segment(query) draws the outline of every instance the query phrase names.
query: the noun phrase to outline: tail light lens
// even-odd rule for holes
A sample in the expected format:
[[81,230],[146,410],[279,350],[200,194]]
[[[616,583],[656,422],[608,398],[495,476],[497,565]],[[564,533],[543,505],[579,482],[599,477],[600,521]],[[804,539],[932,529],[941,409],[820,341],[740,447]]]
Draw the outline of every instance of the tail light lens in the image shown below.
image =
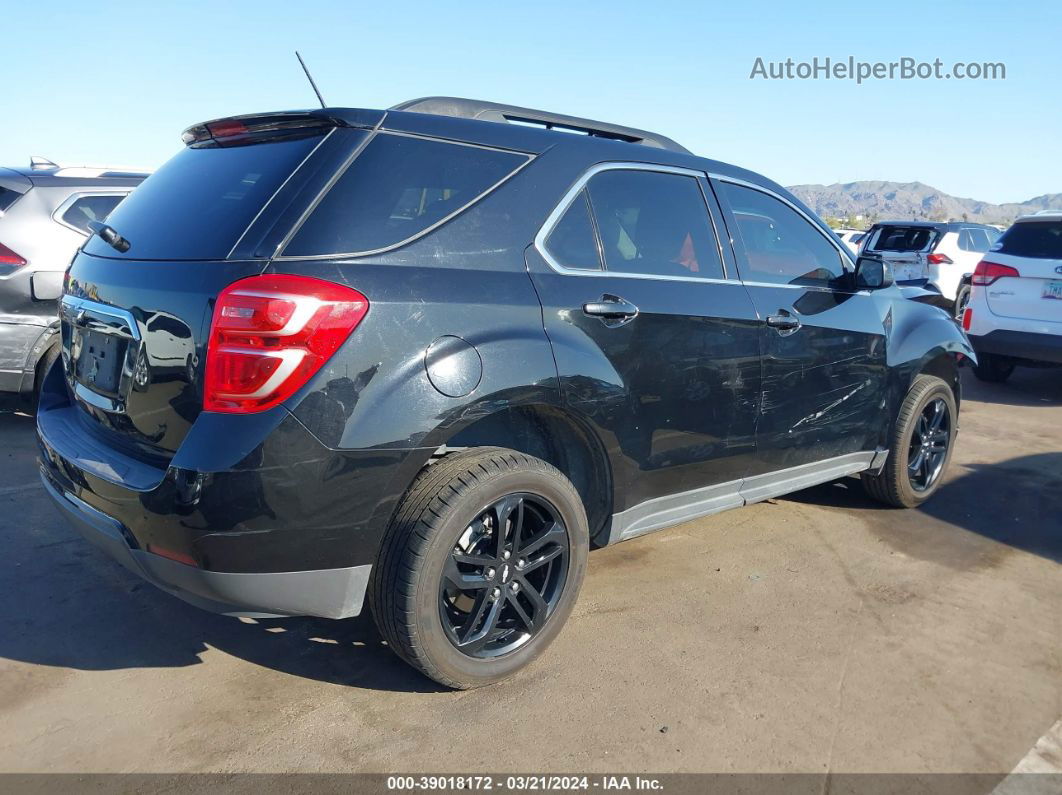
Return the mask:
[[1013,267],[996,263],[986,260],[982,260],[976,267],[971,279],[973,285],[987,286],[1004,277],[1020,277],[1019,271]]
[[964,310],[962,321],[962,327],[965,331],[969,331],[972,323],[973,310],[968,307]]
[[236,413],[258,412],[274,407],[290,397],[308,381],[346,340],[367,313],[369,304],[365,296],[352,288],[304,276],[278,274],[251,277],[234,283],[221,292],[215,305],[207,351],[203,410]]
[[953,260],[945,254],[937,253],[932,253],[927,256],[927,263],[937,265],[944,264],[953,264]]
[[6,246],[0,243],[0,276],[5,276],[26,265],[27,261],[20,255]]

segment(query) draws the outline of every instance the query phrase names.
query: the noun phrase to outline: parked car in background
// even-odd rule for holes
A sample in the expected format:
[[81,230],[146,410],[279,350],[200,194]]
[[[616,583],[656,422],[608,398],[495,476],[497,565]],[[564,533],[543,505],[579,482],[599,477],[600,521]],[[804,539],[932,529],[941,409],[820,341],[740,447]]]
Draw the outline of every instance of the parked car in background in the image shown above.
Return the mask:
[[982,380],[997,382],[1006,380],[1017,365],[1034,366],[1062,366],[1062,212],[1042,212],[1034,215],[1018,218],[977,265],[972,278],[972,295],[963,315],[963,325],[979,358],[974,373]]
[[969,298],[969,281],[976,265],[1000,235],[999,229],[988,225],[960,222],[891,221],[875,223],[868,233],[862,250],[882,256],[892,267],[895,279],[901,284],[921,286],[941,294],[938,304],[959,318]]
[[[959,364],[973,353],[958,325],[936,308],[905,299],[878,258],[855,259],[825,224],[780,185],[744,169],[698,157],[665,136],[611,124],[468,99],[428,98],[384,110],[331,108],[236,117],[197,124],[182,135],[187,146],[122,203],[75,257],[61,303],[63,356],[46,375],[37,418],[43,484],[55,502],[85,536],[152,583],[201,607],[232,614],[352,617],[367,602],[390,649],[430,677],[455,688],[500,681],[536,658],[559,632],[575,604],[590,546],[615,543],[695,518],[857,473],[874,499],[899,508],[921,505],[941,484],[958,427]],[[181,373],[182,359],[193,349],[201,354]]]
[[834,229],[835,233],[849,249],[854,253],[858,253],[860,244],[866,234],[865,230],[860,230],[844,228]]
[[0,392],[30,397],[34,394],[46,369],[59,353],[58,303],[64,273],[74,254],[90,234],[88,223],[102,220],[148,174],[98,168],[62,167],[41,158],[34,158],[28,168],[0,168]]

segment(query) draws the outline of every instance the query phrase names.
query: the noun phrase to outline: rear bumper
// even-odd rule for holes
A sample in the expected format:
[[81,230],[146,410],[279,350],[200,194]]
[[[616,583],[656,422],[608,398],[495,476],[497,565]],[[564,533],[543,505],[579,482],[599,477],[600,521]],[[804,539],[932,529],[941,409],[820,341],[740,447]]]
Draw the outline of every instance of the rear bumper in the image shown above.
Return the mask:
[[160,461],[137,456],[97,429],[86,411],[70,403],[59,362],[46,375],[36,418],[42,477],[55,504],[83,535],[139,576],[193,604],[218,612],[241,615],[306,615],[341,619],[361,612],[367,581],[395,504],[423,461],[410,450],[331,450],[322,444],[283,407],[252,415],[199,414],[172,460]]
[[130,532],[119,522],[64,490],[42,468],[41,475],[46,490],[57,507],[75,529],[90,542],[131,571],[159,588],[196,606],[217,613],[255,617],[305,615],[333,618],[351,617],[360,614],[371,569],[370,565],[310,571],[254,573],[232,573],[209,571],[181,563],[134,548]]
[[971,334],[969,338],[976,352],[1006,356],[1033,361],[1062,364],[1062,335],[1056,335],[998,329],[981,336]]

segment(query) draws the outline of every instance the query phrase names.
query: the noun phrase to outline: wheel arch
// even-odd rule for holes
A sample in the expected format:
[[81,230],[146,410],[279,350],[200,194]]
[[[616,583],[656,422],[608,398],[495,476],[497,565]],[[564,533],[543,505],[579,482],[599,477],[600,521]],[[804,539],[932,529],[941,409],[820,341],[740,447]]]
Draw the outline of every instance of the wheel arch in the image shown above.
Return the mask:
[[546,403],[527,403],[505,407],[481,417],[449,434],[440,444],[435,454],[445,454],[448,450],[488,446],[507,448],[539,458],[554,466],[570,480],[581,497],[587,516],[590,533],[592,539],[612,513],[612,474],[610,462],[604,446],[587,423],[565,407]]

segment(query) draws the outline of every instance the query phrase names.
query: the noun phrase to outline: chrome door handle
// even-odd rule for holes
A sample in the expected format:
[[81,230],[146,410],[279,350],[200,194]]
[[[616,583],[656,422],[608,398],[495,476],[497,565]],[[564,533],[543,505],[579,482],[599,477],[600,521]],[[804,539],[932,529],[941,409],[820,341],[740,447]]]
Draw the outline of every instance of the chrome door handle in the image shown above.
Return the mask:
[[605,294],[598,301],[583,303],[583,312],[588,315],[609,319],[634,318],[639,312],[638,306],[617,296]]
[[766,323],[767,325],[780,331],[792,331],[798,329],[801,325],[799,318],[785,310],[779,310],[779,314],[766,316]]

